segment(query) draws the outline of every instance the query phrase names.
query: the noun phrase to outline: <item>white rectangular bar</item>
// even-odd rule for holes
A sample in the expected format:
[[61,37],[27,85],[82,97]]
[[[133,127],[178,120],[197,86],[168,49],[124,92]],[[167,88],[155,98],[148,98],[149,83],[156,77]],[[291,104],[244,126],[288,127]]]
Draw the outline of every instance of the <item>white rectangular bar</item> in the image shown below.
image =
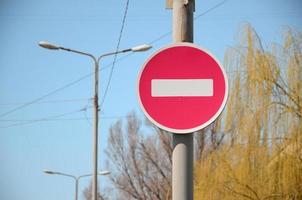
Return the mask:
[[213,96],[213,79],[152,79],[151,84],[151,96],[154,97],[175,97],[179,96],[183,97],[196,96]]

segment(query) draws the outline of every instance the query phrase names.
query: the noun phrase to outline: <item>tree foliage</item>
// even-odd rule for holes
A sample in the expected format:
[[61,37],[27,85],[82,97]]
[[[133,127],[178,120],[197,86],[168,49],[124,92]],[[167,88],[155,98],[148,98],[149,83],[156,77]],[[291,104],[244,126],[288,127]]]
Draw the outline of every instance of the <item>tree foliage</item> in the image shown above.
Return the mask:
[[[90,185],[86,188],[85,189],[83,192],[83,195],[86,200],[92,200],[92,182],[90,182]],[[97,200],[104,200],[104,195],[101,194],[99,190],[99,186],[98,189]]]
[[159,129],[147,122],[152,131],[158,134],[142,134],[141,129],[141,122],[133,112],[127,116],[127,121],[126,128],[123,128],[121,120],[116,122],[110,129],[107,152],[107,154],[109,161],[109,168],[114,171],[111,180],[113,184],[118,190],[116,199],[128,199],[151,200],[170,199],[171,187],[171,154],[172,152],[170,135]]
[[219,200],[248,199],[254,200],[279,199],[302,199],[302,104],[302,56],[301,52],[302,44],[302,34],[288,30],[285,35],[284,44],[280,45],[274,44],[270,50],[265,50],[258,35],[250,26],[246,26],[241,43],[238,47],[232,48],[227,52],[225,59],[225,67],[235,70],[230,77],[230,92],[227,107],[224,114],[219,123],[225,124],[219,128],[225,135],[224,139],[219,148],[199,160],[195,167],[195,199]]

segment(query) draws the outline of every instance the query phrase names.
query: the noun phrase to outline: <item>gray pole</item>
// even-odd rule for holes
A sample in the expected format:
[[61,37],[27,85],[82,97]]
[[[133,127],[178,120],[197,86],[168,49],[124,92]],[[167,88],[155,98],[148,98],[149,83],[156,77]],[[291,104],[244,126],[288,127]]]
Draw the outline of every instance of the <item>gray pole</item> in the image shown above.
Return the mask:
[[177,134],[173,134],[173,143],[172,164],[172,200],[193,200],[193,133],[188,134],[184,135]]
[[99,60],[96,60],[94,57],[93,59],[95,64],[94,83],[94,96],[93,100],[94,108],[93,114],[94,112],[94,121],[93,126],[94,124],[93,131],[93,169],[92,188],[92,200],[97,200],[97,195],[98,197],[97,191],[98,185],[97,187],[98,181],[97,183],[98,165],[98,120],[98,113],[99,109],[98,100],[98,91],[99,75],[98,70],[99,72]]
[[79,180],[77,177],[75,180],[75,200],[78,200],[78,184]]
[[[184,134],[175,134],[174,132],[173,137],[172,167],[172,200],[193,200],[193,150],[194,146],[193,139],[194,133]],[[173,0],[172,8],[173,10],[173,42],[193,42],[193,20],[194,4],[194,0]]]

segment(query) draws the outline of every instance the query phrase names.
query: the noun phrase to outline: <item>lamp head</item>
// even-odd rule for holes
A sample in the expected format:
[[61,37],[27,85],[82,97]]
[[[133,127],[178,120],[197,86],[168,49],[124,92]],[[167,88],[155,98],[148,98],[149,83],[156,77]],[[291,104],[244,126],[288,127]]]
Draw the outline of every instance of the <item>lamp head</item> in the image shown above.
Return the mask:
[[141,45],[131,48],[131,51],[136,52],[146,51],[150,49],[151,48],[153,47],[151,46],[146,44],[142,44],[144,45]]
[[111,173],[110,171],[101,171],[97,174],[102,175],[107,175]]
[[57,46],[49,43],[45,41],[41,41],[38,43],[39,45],[40,46],[47,49],[54,50],[58,50],[61,48]]
[[52,174],[50,175],[57,174],[55,172],[48,170],[44,170],[43,172],[47,174]]

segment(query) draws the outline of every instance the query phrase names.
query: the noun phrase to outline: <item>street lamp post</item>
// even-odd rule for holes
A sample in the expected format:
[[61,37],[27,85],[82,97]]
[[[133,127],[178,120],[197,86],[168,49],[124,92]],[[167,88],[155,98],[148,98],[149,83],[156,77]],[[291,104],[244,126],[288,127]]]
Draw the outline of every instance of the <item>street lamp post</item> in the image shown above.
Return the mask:
[[[79,180],[84,177],[92,176],[94,174],[88,174],[77,176],[72,175],[60,172],[51,171],[47,170],[44,170],[44,173],[52,175],[59,175],[69,177],[73,179],[74,179],[75,183],[75,200],[78,200],[78,190]],[[97,174],[98,175],[106,175],[110,174],[110,171],[102,171]]]
[[41,47],[52,50],[62,50],[79,54],[90,57],[93,60],[94,64],[94,94],[93,103],[94,107],[93,112],[93,117],[94,121],[93,126],[93,172],[92,193],[92,200],[97,200],[97,182],[98,160],[98,130],[99,114],[98,116],[99,108],[98,99],[99,71],[100,59],[106,56],[114,55],[122,53],[131,52],[129,51],[136,52],[145,51],[151,48],[151,46],[146,44],[123,50],[103,54],[98,57],[96,57],[93,55],[89,53],[84,52],[63,47],[59,46],[43,41],[39,42],[39,44]]

